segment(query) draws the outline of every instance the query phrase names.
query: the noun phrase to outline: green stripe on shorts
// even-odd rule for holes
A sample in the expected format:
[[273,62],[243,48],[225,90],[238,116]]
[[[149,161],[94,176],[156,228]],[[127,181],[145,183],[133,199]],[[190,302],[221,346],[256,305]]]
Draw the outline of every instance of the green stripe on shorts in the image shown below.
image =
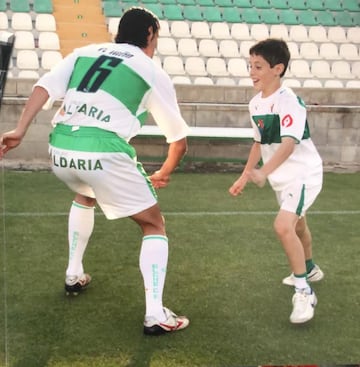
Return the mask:
[[50,145],[56,148],[68,150],[88,152],[120,152],[125,153],[133,159],[136,157],[136,152],[134,147],[133,147],[123,139],[119,137],[116,133],[95,127],[82,127],[84,126],[77,127],[61,124],[57,124],[51,133],[49,139]]

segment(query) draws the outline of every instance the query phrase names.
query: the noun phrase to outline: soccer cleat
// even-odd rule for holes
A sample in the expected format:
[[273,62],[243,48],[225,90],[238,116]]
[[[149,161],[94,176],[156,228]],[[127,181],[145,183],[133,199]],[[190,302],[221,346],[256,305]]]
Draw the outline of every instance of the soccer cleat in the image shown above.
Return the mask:
[[67,276],[65,280],[65,290],[67,295],[72,295],[76,296],[82,291],[86,288],[91,281],[91,276],[85,273],[80,276]]
[[[316,282],[322,280],[324,276],[324,274],[317,264],[315,265],[311,271],[307,274],[307,281],[310,282]],[[295,278],[293,273],[290,274],[290,275],[282,280],[282,283],[286,285],[293,286],[295,285]]]
[[178,316],[170,310],[164,306],[163,310],[167,319],[163,322],[158,321],[158,320],[151,316],[145,317],[144,324],[144,328],[143,330],[145,335],[151,335],[155,336],[184,329],[189,325],[189,319],[184,316]]
[[293,310],[290,316],[290,321],[296,324],[300,323],[304,323],[308,321],[313,318],[314,314],[314,310],[317,303],[317,299],[315,294],[312,289],[310,294],[303,289],[297,289],[292,299],[293,306]]

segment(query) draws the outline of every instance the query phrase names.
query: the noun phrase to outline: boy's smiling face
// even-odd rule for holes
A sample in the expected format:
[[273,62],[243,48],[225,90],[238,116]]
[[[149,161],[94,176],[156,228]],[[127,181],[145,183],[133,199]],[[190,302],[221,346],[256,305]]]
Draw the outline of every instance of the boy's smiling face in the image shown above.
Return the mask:
[[261,55],[252,54],[249,59],[250,71],[250,76],[253,82],[254,87],[257,92],[262,92],[262,97],[266,97],[270,95],[280,88],[281,82],[280,75],[284,69],[284,64],[278,64],[272,67],[270,65]]

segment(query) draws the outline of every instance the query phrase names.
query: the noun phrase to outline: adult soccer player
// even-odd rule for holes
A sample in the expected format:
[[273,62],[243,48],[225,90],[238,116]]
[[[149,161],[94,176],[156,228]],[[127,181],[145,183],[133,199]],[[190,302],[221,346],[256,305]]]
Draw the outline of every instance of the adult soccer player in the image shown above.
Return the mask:
[[[249,180],[260,187],[264,186],[267,179],[275,192],[280,209],[274,223],[274,228],[287,256],[292,272],[289,276],[283,279],[283,283],[295,287],[295,292],[292,299],[293,309],[289,319],[293,323],[304,323],[313,317],[317,299],[309,282],[318,281],[322,279],[324,275],[319,266],[314,263],[312,257],[312,238],[306,219],[306,212],[316,199],[322,188],[323,171],[322,160],[311,138],[306,115],[306,108],[303,101],[295,95],[291,89],[281,86],[281,78],[285,74],[290,57],[287,45],[284,41],[276,39],[267,39],[256,44],[250,48],[250,75],[257,93],[248,104],[254,130],[254,142],[250,151],[247,163],[242,174],[229,189],[230,194],[235,195],[241,194]],[[260,168],[256,167],[261,158],[264,164]]]
[[[69,256],[65,279],[65,289],[68,294],[76,294],[84,289],[91,281],[91,276],[83,271],[83,256],[94,227],[94,205],[98,204],[108,219],[130,217],[141,227],[143,235],[139,263],[144,282],[146,307],[143,332],[148,335],[156,335],[183,329],[188,326],[189,320],[184,316],[178,316],[163,305],[163,294],[168,258],[168,239],[166,235],[165,226],[157,200],[155,189],[167,186],[171,175],[186,152],[189,127],[181,116],[174,87],[168,75],[152,60],[157,44],[160,26],[158,18],[148,10],[137,6],[126,11],[120,20],[115,43],[92,44],[75,50],[61,61],[53,70],[41,77],[35,85],[15,129],[2,135],[0,157],[20,144],[31,122],[48,99],[56,100],[63,98],[62,106],[53,118],[53,127],[49,143],[53,173],[76,193],[70,210],[68,226]],[[169,147],[167,157],[158,171],[148,177],[137,158],[134,147],[129,144],[130,139],[138,134],[145,121],[148,112],[152,114],[156,122],[166,137]]]

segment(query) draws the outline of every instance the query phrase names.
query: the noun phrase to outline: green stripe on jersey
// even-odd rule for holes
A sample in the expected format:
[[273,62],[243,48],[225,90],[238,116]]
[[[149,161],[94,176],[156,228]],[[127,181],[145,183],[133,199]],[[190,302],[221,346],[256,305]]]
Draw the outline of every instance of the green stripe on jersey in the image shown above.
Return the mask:
[[52,132],[51,132],[49,141],[51,146],[62,149],[87,152],[120,152],[125,153],[132,158],[136,158],[136,152],[134,148],[123,139],[119,137],[116,133],[98,128],[94,127],[77,127],[61,124],[57,124]]
[[[68,88],[72,88],[76,89],[80,92],[89,93],[93,93],[100,89],[101,90],[108,93],[122,103],[135,117],[140,104],[145,94],[150,88],[144,79],[132,69],[122,63],[121,59],[112,57],[102,56],[97,58],[87,57],[79,57],[76,62],[73,73],[70,80]],[[139,117],[140,121],[144,122],[147,114],[142,113]],[[111,73],[111,79],[109,77]]]

